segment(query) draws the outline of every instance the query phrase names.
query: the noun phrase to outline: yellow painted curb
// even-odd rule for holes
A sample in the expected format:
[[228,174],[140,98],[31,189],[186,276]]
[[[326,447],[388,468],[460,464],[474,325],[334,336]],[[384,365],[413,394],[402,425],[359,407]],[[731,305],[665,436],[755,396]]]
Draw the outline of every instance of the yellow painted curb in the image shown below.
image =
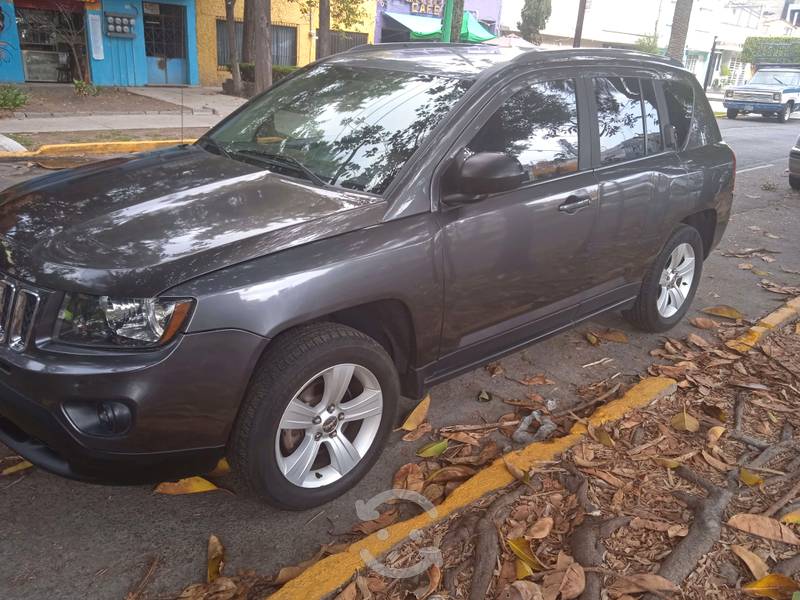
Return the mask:
[[743,354],[748,352],[754,348],[764,337],[769,331],[782,325],[800,316],[800,296],[784,302],[785,304],[757,322],[757,324],[749,328],[745,333],[738,337],[727,341],[726,346],[731,349]]
[[[407,538],[413,530],[428,527],[488,494],[512,483],[514,479],[500,458],[458,487],[436,509],[436,517],[424,513],[408,520],[393,525],[352,544],[346,550],[323,559],[310,567],[271,596],[269,600],[313,600],[325,597],[350,580],[355,573],[367,565],[360,554],[365,551],[374,557],[379,557]],[[588,420],[594,427],[619,419],[634,409],[645,406],[657,399],[676,391],[676,380],[650,377],[634,385],[622,398],[610,402],[597,410]],[[583,439],[587,431],[586,425],[576,423],[568,435],[548,441],[531,444],[521,450],[505,455],[505,460],[526,471],[542,462],[551,461]]]
[[71,156],[87,154],[99,154],[132,153],[153,150],[185,143],[194,143],[196,139],[188,139],[180,140],[175,139],[171,140],[146,140],[76,143],[54,144],[46,144],[33,151],[11,152],[0,152],[0,159],[7,158],[35,158],[61,156]]

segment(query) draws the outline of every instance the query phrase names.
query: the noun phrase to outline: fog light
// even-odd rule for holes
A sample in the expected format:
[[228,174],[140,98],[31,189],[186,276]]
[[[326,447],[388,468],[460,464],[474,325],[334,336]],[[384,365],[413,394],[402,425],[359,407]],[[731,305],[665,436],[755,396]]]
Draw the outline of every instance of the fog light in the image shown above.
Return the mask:
[[99,402],[85,401],[69,401],[64,404],[64,412],[75,427],[82,432],[89,435],[104,436],[111,436],[124,434],[131,428],[133,419],[131,410],[126,404],[120,401],[103,401]]

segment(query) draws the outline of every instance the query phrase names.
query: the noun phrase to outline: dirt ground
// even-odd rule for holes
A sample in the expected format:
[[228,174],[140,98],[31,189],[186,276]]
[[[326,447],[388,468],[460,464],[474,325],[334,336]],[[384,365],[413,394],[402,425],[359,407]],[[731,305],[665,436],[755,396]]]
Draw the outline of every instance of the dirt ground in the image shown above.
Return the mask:
[[0,118],[9,117],[11,112],[34,113],[75,113],[80,112],[101,113],[140,113],[146,111],[170,111],[179,109],[178,105],[131,93],[120,88],[99,88],[99,93],[95,96],[78,96],[71,84],[24,84],[16,86],[28,94],[28,101],[25,106],[14,111],[6,111],[0,110]]
[[208,128],[184,128],[182,132],[180,128],[167,128],[157,130],[149,129],[84,131],[74,132],[51,132],[29,133],[7,134],[8,137],[23,145],[29,150],[37,150],[41,145],[52,144],[98,142],[173,139],[196,139],[206,132]]

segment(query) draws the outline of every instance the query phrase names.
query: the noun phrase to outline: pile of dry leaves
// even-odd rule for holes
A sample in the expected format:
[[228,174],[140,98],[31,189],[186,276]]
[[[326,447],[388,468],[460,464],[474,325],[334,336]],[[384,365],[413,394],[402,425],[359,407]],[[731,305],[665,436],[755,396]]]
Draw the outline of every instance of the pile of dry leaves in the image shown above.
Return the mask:
[[[419,538],[402,543],[381,560],[392,570],[412,566],[424,558],[419,550],[432,546],[440,549],[443,560],[418,576],[396,579],[365,569],[338,593],[338,600],[427,598],[436,597],[521,600],[669,598],[709,599],[748,596],[790,600],[800,589],[800,436],[800,328],[793,325],[776,331],[751,352],[737,353],[724,343],[742,332],[741,316],[729,307],[714,307],[708,316],[691,320],[699,331],[682,340],[667,338],[652,354],[657,360],[650,373],[677,379],[678,391],[606,428],[589,427],[589,436],[554,463],[538,465],[527,474],[508,466],[517,482],[425,530]],[[480,468],[517,444],[562,434],[596,407],[624,393],[626,378],[617,376],[577,391],[581,397],[570,410],[558,410],[533,391],[521,400],[506,400],[510,411],[496,422],[435,429],[426,421],[428,398],[404,422],[407,442],[432,437],[418,452],[419,460],[403,466],[394,477],[395,487],[418,491],[436,504]],[[210,583],[191,586],[180,596],[184,600],[262,597],[336,548],[323,547],[313,559],[268,578],[245,574],[229,578],[210,571]],[[400,503],[388,506],[377,520],[360,524],[341,541],[344,545],[407,516],[412,507]],[[553,383],[541,374],[521,381],[533,390]],[[488,366],[491,375],[506,377],[501,364]],[[600,340],[618,341],[605,332],[591,334]]]

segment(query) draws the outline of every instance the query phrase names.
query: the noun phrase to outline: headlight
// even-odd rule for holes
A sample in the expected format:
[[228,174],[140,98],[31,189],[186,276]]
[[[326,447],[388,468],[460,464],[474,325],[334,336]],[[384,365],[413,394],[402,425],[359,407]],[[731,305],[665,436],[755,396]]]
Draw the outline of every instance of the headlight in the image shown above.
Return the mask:
[[725,97],[728,98],[733,97],[734,92],[732,91],[734,90],[726,90],[725,93]]
[[114,298],[81,294],[67,294],[59,312],[55,333],[56,338],[64,343],[104,347],[151,347],[161,345],[172,339],[186,321],[193,303],[191,299]]
[[774,92],[773,95],[773,100],[780,102],[781,100],[781,92]]

